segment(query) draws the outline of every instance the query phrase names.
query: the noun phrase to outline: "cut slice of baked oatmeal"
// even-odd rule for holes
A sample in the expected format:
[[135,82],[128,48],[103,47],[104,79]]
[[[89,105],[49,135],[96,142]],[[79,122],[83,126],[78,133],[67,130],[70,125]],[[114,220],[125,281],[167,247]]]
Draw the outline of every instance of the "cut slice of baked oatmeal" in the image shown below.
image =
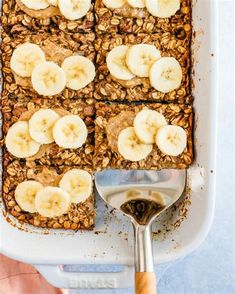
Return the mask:
[[[95,93],[94,97],[98,100],[119,101],[147,101],[172,102],[189,104],[191,102],[190,77],[190,67],[191,63],[190,50],[190,35],[185,35],[183,39],[177,37],[169,32],[165,33],[159,33],[150,35],[146,34],[137,34],[139,35],[129,34],[103,35],[98,37],[95,41],[95,47],[97,54],[96,60],[97,68],[97,73],[95,81]],[[127,61],[127,55],[119,57],[119,70],[124,65],[129,69],[129,75],[120,76],[112,74],[108,62],[109,55],[114,52],[113,49],[126,47],[128,53],[130,48],[136,47],[137,44],[155,46],[155,50],[159,52],[159,57],[173,57],[178,63],[181,68],[182,76],[180,82],[176,89],[162,92],[153,87],[149,76],[142,77],[134,75],[131,68],[128,67]],[[137,69],[141,67],[143,60],[139,60],[134,54],[131,58],[131,62]],[[146,54],[146,61],[148,62],[149,56],[142,51],[143,59]],[[112,62],[115,62],[117,67],[117,60]]]
[[[33,34],[28,30],[21,26],[16,26],[11,29],[11,34],[3,33],[2,36],[2,42],[1,47],[2,51],[3,75],[4,79],[3,84],[3,88],[16,98],[23,98],[24,96],[33,97],[36,95],[41,98],[50,96],[49,97],[65,99],[89,99],[93,97],[94,85],[93,79],[95,74],[95,69],[94,65],[95,57],[95,51],[93,43],[95,38],[95,33],[90,33],[85,35],[80,33],[72,33],[68,34],[61,32],[58,34],[43,33]],[[91,63],[94,69],[92,74],[87,83],[85,83],[79,87],[72,87],[67,83],[59,93],[51,96],[49,95],[43,95],[37,92],[32,79],[32,75],[24,77],[14,70],[13,63],[12,61],[17,49],[28,43],[35,45],[40,49],[45,56],[45,62],[52,62],[59,68],[63,65],[64,61],[74,55],[84,59]],[[25,63],[24,57],[26,57],[26,63],[27,61],[27,55],[25,56],[18,56],[18,62]],[[30,53],[28,58],[33,58],[32,53]]]
[[[86,198],[83,198],[81,202],[77,203],[73,203],[72,199],[67,211],[62,215],[55,217],[46,217],[37,212],[37,207],[35,204],[35,185],[41,189],[49,187],[54,187],[56,192],[58,191],[61,180],[66,173],[68,174],[71,170],[76,171],[78,167],[70,167],[62,166],[54,167],[33,165],[35,166],[28,166],[17,159],[10,164],[4,167],[3,182],[3,198],[9,213],[13,215],[20,223],[28,223],[37,227],[59,229],[86,230],[91,230],[94,225],[95,214],[94,205],[95,200],[94,199],[93,186],[90,192],[90,195],[86,194]],[[44,202],[45,207],[43,211],[50,209],[50,213],[58,214],[58,210],[64,209],[63,206],[59,208],[57,207],[58,199],[53,198],[54,203],[54,207],[49,206],[49,203]],[[92,175],[92,171],[88,168],[83,167],[82,171]],[[27,192],[28,197],[22,195],[23,190]],[[42,202],[41,196],[39,195],[37,200]]]
[[[88,168],[93,168],[94,138],[94,121],[95,111],[94,100],[90,99],[85,100],[79,99],[75,100],[65,99],[41,99],[36,96],[32,98],[27,96],[22,99],[14,99],[4,91],[2,97],[3,129],[4,138],[8,148],[4,147],[4,154],[3,156],[4,166],[6,166],[17,158],[22,162],[27,162],[30,164],[61,166],[67,165],[74,166],[84,166]],[[62,136],[62,143],[56,136],[50,144],[44,144],[39,140],[39,146],[34,149],[30,149],[21,156],[21,150],[18,155],[17,151],[11,148],[11,141],[12,135],[8,136],[8,142],[7,139],[7,135],[9,135],[9,130],[19,122],[24,122],[30,125],[30,120],[35,113],[43,109],[49,109],[57,113],[59,119],[72,116],[79,120],[79,125],[73,128],[71,124],[66,124],[59,130],[66,132]],[[68,145],[71,144],[70,140],[74,140],[79,145]],[[85,137],[78,127],[80,126],[86,133]],[[16,131],[14,136],[18,136]],[[31,136],[27,139],[31,141]]]
[[[3,26],[6,31],[10,30],[12,26],[20,24],[29,29],[33,33],[41,31],[42,32],[48,31],[54,34],[60,34],[61,31],[79,33],[77,32],[87,33],[92,31],[94,27],[95,22],[94,11],[94,1],[85,1],[89,7],[86,7],[85,15],[81,17],[77,12],[78,19],[74,19],[73,14],[71,17],[63,15],[58,6],[49,5],[49,3],[40,9],[38,9],[34,3],[30,3],[32,8],[26,6],[26,1],[24,5],[23,0],[4,0],[2,7],[2,16],[1,18]],[[28,4],[31,1],[27,1]]]
[[[97,170],[101,170],[106,168],[123,169],[168,169],[183,169],[188,167],[193,161],[193,143],[192,139],[193,111],[192,107],[187,105],[163,104],[158,103],[142,105],[97,103],[96,108],[95,135],[95,146],[94,165]],[[149,110],[153,111],[154,118],[157,115],[156,124],[155,119],[151,120],[151,115],[144,121],[137,123],[137,129],[136,131],[135,119],[139,113],[144,110]],[[153,141],[146,140],[146,133],[154,131],[154,137]],[[161,126],[165,135],[157,141],[156,136]],[[167,132],[169,127],[176,127],[176,132]],[[159,129],[155,126],[159,124]],[[141,140],[139,133],[142,134]],[[167,154],[168,152],[174,156]],[[176,148],[178,153],[175,153]]]
[[[116,1],[119,3],[124,4],[120,7],[116,7],[118,6],[114,0],[113,5],[117,8],[113,8],[106,4],[104,0],[95,0],[95,13],[97,21],[96,28],[96,32],[99,34],[117,34],[121,33],[128,34],[134,33],[133,34],[145,33],[149,34],[167,32],[183,35],[187,32],[191,31],[191,0],[181,0],[180,9],[177,9],[176,13],[170,17],[157,17],[149,12],[146,7],[137,8],[139,7],[133,7],[126,1]],[[142,5],[144,7],[144,0]],[[153,0],[147,0],[151,2]],[[171,3],[172,1],[167,2]]]

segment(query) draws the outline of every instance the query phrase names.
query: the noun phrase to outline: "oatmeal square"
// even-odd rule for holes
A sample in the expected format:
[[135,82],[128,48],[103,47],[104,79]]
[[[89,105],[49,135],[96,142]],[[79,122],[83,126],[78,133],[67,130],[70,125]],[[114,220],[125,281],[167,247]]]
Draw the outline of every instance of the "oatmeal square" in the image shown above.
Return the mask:
[[[120,169],[153,169],[157,170],[164,169],[183,169],[188,167],[193,161],[193,146],[192,135],[193,111],[191,106],[171,104],[160,104],[158,103],[141,105],[123,104],[114,104],[96,103],[97,114],[95,124],[95,147],[94,164],[97,169],[100,170],[107,168]],[[123,138],[119,137],[120,133],[125,129],[133,129],[135,116],[144,109],[153,110],[164,116],[167,124],[171,126],[178,126],[186,135],[186,146],[180,154],[176,156],[167,155],[160,150],[157,144],[153,143],[151,148],[147,145],[138,147],[135,155],[135,150],[129,153],[129,156],[134,157],[132,156],[140,157],[145,153],[144,158],[138,161],[126,160],[121,152],[127,154],[130,146],[131,142],[127,140],[125,145],[123,142]],[[136,138],[134,138],[133,144],[136,144]],[[161,141],[163,145],[167,142]]]
[[88,99],[92,98],[94,89],[94,82],[92,81],[83,87],[77,90],[75,90],[65,85],[64,89],[60,93],[51,96],[39,95],[33,87],[31,77],[22,77],[12,69],[11,60],[13,54],[21,45],[29,43],[35,45],[45,54],[45,61],[53,62],[59,67],[62,65],[63,61],[75,55],[85,57],[94,64],[95,58],[95,51],[93,43],[95,38],[94,33],[85,34],[77,33],[73,33],[67,34],[63,32],[59,34],[50,34],[46,33],[38,34],[31,34],[30,31],[21,26],[13,27],[10,35],[3,33],[2,38],[3,40],[1,46],[2,50],[3,74],[4,79],[3,84],[3,88],[9,92],[9,94],[17,98],[22,98],[25,96],[35,97],[36,94],[40,98],[51,97],[51,98],[72,99]]
[[[95,107],[93,98],[84,100],[80,99],[75,100],[65,99],[63,100],[58,98],[54,99],[41,99],[36,96],[34,97],[26,96],[22,99],[11,98],[11,95],[4,91],[3,90],[2,97],[3,129],[3,133],[5,140],[3,160],[4,160],[4,166],[7,166],[11,162],[17,159],[30,165],[31,164],[57,166],[62,166],[66,165],[73,166],[84,166],[92,169],[93,165],[94,141],[94,125]],[[33,155],[23,158],[12,153],[10,153],[6,147],[6,138],[10,128],[18,122],[28,122],[35,113],[43,109],[48,109],[52,110],[58,114],[60,118],[70,115],[78,117],[82,120],[82,125],[86,129],[87,135],[83,140],[81,147],[75,148],[70,148],[66,146],[62,147],[58,145],[55,141],[48,144],[41,144],[39,149],[35,151]],[[70,126],[65,125],[65,129]],[[67,140],[64,140],[63,144],[65,144]]]
[[176,11],[174,15],[168,18],[162,18],[156,17],[149,12],[146,8],[135,8],[128,4],[126,0],[122,2],[126,2],[122,7],[118,8],[109,8],[105,5],[103,0],[96,0],[95,7],[95,13],[97,21],[96,30],[98,34],[119,34],[117,33],[132,34],[146,33],[150,34],[162,32],[169,32],[179,34],[185,34],[185,31],[191,31],[191,0],[181,0],[180,9]]
[[[11,214],[21,223],[28,223],[35,226],[45,228],[61,229],[84,230],[91,230],[94,225],[95,214],[94,203],[94,194],[93,192],[83,201],[79,203],[72,203],[66,213],[60,216],[54,217],[46,217],[37,212],[33,212],[25,211],[24,209],[32,210],[27,208],[33,204],[27,203],[29,204],[25,207],[27,200],[23,199],[16,201],[15,193],[18,185],[26,181],[36,181],[44,187],[48,186],[53,187],[58,187],[60,181],[65,173],[77,167],[73,167],[59,166],[55,167],[47,166],[28,166],[18,160],[15,160],[7,166],[4,166],[3,185],[3,199],[10,214]],[[93,174],[89,168],[83,168],[83,170],[91,174]]]
[[56,34],[60,34],[60,32],[72,32],[76,33],[80,32],[85,33],[91,32],[94,28],[95,20],[93,9],[94,9],[94,4],[91,0],[91,4],[84,16],[78,19],[72,20],[70,18],[67,14],[65,17],[57,6],[49,5],[45,8],[37,10],[35,6],[34,9],[30,8],[23,4],[22,0],[4,0],[2,8],[2,15],[1,19],[3,26],[6,31],[10,31],[12,26],[17,25],[22,25],[27,28],[33,33],[38,32],[43,32],[47,31]]
[[[159,33],[150,35],[146,34],[140,34],[136,35],[132,34],[128,34],[104,35],[97,38],[95,42],[95,48],[97,52],[96,62],[97,66],[97,73],[95,83],[95,93],[94,97],[98,100],[118,101],[157,101],[161,102],[188,103],[192,102],[190,86],[190,66],[191,62],[190,57],[190,51],[189,47],[190,43],[190,35],[185,35],[183,39],[171,34],[168,32],[166,33]],[[151,85],[149,77],[140,77],[136,76],[128,80],[118,79],[111,74],[107,64],[107,57],[113,49],[122,45],[130,47],[137,44],[154,45],[161,55],[161,57],[173,57],[180,65],[182,73],[182,79],[178,88],[168,92],[164,93],[156,89]],[[132,63],[138,67],[140,63],[139,61],[132,58]]]

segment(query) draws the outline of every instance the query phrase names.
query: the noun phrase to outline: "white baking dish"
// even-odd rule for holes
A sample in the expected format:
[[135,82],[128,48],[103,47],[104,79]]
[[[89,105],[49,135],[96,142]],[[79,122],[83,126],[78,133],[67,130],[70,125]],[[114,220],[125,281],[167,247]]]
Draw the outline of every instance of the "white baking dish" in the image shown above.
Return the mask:
[[[46,231],[42,229],[36,229],[26,225],[21,230],[11,225],[1,213],[0,218],[0,252],[17,260],[36,265],[39,271],[55,286],[67,288],[71,287],[98,287],[102,288],[109,287],[127,287],[132,285],[132,266],[133,262],[132,231],[131,226],[121,214],[108,212],[102,201],[98,200],[96,231],[100,231],[99,235],[92,232],[78,232]],[[154,248],[155,262],[160,263],[170,261],[182,257],[191,252],[203,241],[207,234],[212,220],[214,208],[216,125],[217,96],[216,63],[217,12],[216,1],[197,0],[193,6],[193,20],[196,37],[193,46],[195,77],[194,76],[195,89],[194,94],[195,98],[196,126],[195,132],[196,160],[194,166],[188,170],[188,184],[191,191],[191,204],[188,208],[188,217],[182,222],[180,227],[170,232],[163,239],[162,235],[154,241]],[[126,265],[125,272],[100,274],[84,273],[65,273],[59,265],[63,264],[119,264]],[[162,224],[167,222],[167,215],[159,223],[155,225],[155,229],[162,228]],[[168,222],[168,227],[176,220],[178,211]]]

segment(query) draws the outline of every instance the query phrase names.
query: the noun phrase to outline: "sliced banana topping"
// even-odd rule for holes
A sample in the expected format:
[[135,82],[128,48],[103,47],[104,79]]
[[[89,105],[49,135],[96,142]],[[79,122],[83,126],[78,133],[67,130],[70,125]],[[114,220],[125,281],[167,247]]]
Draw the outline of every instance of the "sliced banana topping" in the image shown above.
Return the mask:
[[86,15],[90,8],[91,4],[91,0],[58,0],[58,4],[61,14],[66,18],[70,20],[76,20],[81,18]]
[[64,174],[59,184],[60,188],[65,190],[66,191],[67,191],[71,198],[71,202],[74,203],[79,203],[84,201],[91,195],[92,191],[92,178],[90,174],[86,171],[78,169],[72,169]]
[[68,193],[60,188],[56,187],[46,187],[42,189],[36,194],[35,203],[36,211],[41,215],[45,217],[51,217],[49,218],[58,217],[68,212],[71,203],[70,201],[70,197]]
[[53,142],[54,141],[53,134],[53,128],[56,122],[60,117],[56,112],[50,109],[41,109],[39,110],[33,114],[29,121],[29,128],[30,136],[37,142],[41,144],[48,144]]
[[44,62],[39,64],[34,68],[34,69],[32,73],[32,84],[35,91],[39,94],[45,96],[50,96],[58,94],[64,90],[66,83],[66,77],[64,72],[56,63],[52,62]]
[[151,153],[153,146],[149,144],[145,144],[140,141],[136,135],[134,128],[135,127],[129,127],[121,131],[118,137],[118,150],[121,155],[127,160],[134,161],[132,162],[138,161],[144,159]]
[[154,45],[144,44],[138,44],[130,47],[127,52],[126,57],[126,62],[128,67],[131,71],[131,72],[137,76],[142,77],[149,77],[149,72],[152,65],[155,61],[161,58],[161,56],[160,52]]
[[21,183],[16,187],[15,194],[15,199],[17,203],[20,207],[23,210],[31,213],[35,213],[36,212],[35,203],[35,199],[37,192],[38,192],[43,189],[43,185],[36,181],[30,180],[29,181],[25,181]]
[[126,55],[129,48],[130,47],[123,45],[119,45],[121,46],[118,46],[113,49],[108,53],[106,61],[107,62],[107,66],[110,72],[115,78],[123,80],[130,80],[135,76],[128,68],[126,62]]
[[47,0],[49,4],[54,6],[58,6],[58,0]]
[[156,138],[156,143],[158,147],[164,154],[172,156],[177,156],[181,154],[183,152],[187,145],[187,136],[186,132],[182,127],[178,126],[171,125],[167,125],[160,128],[157,133]]
[[39,10],[47,8],[50,4],[49,3],[47,0],[21,0],[22,3],[27,7],[34,10]]
[[78,90],[83,88],[85,87],[94,80],[95,76],[95,67],[93,63],[87,58],[82,56],[70,56],[63,61],[62,68],[65,72],[67,83],[66,81],[66,86],[74,90]]
[[39,151],[40,145],[40,144],[34,141],[31,137],[29,131],[29,126],[28,122],[24,121],[19,121],[10,127],[7,133],[5,141],[6,147],[9,152],[15,156],[19,158],[26,158],[34,155]]
[[145,0],[145,3],[146,7],[150,14],[151,14],[154,16],[161,18],[167,18],[173,16],[180,8],[180,0]]
[[158,112],[153,110],[148,109],[144,109],[137,114],[134,120],[134,129],[137,136],[143,143],[147,144],[151,144],[155,143],[155,138],[159,128],[168,124],[164,116]]
[[182,79],[182,71],[181,67],[179,63],[175,58],[171,57],[163,57],[152,65],[150,72],[150,82],[152,86],[153,87],[157,90],[164,93],[167,93],[176,89],[180,87]]
[[53,130],[53,136],[55,141],[58,146],[65,148],[69,148],[73,149],[80,148],[85,142],[87,138],[88,133],[87,128],[85,124],[81,118],[77,115],[66,115],[58,120],[55,124]]
[[135,8],[144,8],[145,6],[145,0],[127,0],[128,4]]
[[30,43],[25,43],[23,44],[18,46],[14,51],[11,58],[10,62],[10,66],[13,71],[17,74],[22,77],[31,77],[33,69],[40,63],[45,61],[45,55],[43,51],[38,45]]
[[126,2],[126,0],[103,0],[104,5],[108,8],[113,9],[119,8],[123,6]]

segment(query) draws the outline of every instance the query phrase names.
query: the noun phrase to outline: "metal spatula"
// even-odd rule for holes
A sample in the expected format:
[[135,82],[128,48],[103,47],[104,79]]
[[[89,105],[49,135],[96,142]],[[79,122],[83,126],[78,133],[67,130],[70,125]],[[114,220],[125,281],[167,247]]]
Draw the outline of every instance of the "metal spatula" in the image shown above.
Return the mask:
[[165,210],[174,204],[182,194],[184,190],[186,182],[186,170],[171,170],[153,171],[137,170],[133,171],[121,170],[107,170],[96,173],[95,180],[97,190],[103,200],[115,208],[120,210],[131,219],[134,227],[135,241],[135,286],[137,294],[156,294],[156,279],[154,271],[154,267],[152,249],[151,225],[156,216],[158,216]]

